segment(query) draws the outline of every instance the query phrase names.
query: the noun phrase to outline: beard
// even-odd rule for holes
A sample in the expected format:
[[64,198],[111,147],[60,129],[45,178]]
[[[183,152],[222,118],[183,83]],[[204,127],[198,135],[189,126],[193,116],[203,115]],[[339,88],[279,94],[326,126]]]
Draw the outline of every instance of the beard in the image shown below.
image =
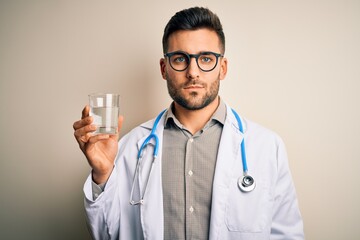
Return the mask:
[[198,110],[202,109],[207,106],[215,100],[218,95],[220,82],[219,78],[215,81],[211,83],[210,88],[205,94],[201,96],[200,92],[195,91],[191,92],[189,96],[186,96],[181,92],[184,87],[190,86],[195,84],[202,85],[206,90],[207,84],[203,83],[197,80],[190,80],[186,83],[178,86],[177,87],[167,74],[166,75],[168,92],[171,98],[178,104],[184,108],[188,110]]

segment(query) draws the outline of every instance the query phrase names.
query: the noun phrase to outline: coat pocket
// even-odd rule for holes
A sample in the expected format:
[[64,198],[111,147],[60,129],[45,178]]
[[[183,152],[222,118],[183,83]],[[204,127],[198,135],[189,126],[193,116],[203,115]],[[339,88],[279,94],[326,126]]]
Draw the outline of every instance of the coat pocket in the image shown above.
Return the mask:
[[256,183],[257,185],[253,191],[249,192],[242,192],[239,188],[237,184],[237,179],[232,179],[230,186],[228,200],[226,206],[226,211],[225,222],[228,229],[230,231],[246,232],[251,233],[261,232],[267,227],[271,226],[271,220],[273,201],[271,197],[269,185],[264,181],[260,181]]

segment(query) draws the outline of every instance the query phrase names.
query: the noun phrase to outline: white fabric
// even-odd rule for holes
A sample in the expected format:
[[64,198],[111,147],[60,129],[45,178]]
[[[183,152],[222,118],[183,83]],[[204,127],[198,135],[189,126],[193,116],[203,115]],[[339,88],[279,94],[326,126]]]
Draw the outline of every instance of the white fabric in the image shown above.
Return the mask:
[[[299,210],[296,194],[288,164],[286,152],[283,142],[276,134],[252,122],[242,119],[245,137],[245,144],[249,174],[256,180],[256,187],[252,192],[246,193],[241,192],[236,182],[242,174],[242,166],[240,146],[243,137],[238,128],[237,121],[227,105],[227,114],[220,143],[214,179],[209,240],[240,239],[262,240],[269,239],[304,239],[302,219]],[[119,150],[114,169],[103,191],[95,201],[93,199],[91,174],[84,185],[85,203],[88,224],[94,239],[163,239],[163,211],[161,165],[163,127],[164,119],[163,115],[156,132],[159,138],[159,156],[155,161],[145,195],[143,205],[133,206],[129,204],[130,195],[137,158],[138,151],[143,141],[150,133],[154,120],[149,121],[134,129],[119,141]],[[153,143],[146,148],[142,162],[137,187],[137,192],[142,192],[152,160],[153,148]],[[139,200],[137,193],[134,200]]]

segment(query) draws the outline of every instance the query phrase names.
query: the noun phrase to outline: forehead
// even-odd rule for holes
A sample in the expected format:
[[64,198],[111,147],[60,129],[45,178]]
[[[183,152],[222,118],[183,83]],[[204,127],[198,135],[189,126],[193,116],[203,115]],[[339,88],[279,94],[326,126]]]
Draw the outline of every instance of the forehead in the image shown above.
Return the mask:
[[177,31],[173,33],[169,36],[168,43],[168,52],[179,51],[183,51],[194,54],[199,52],[206,51],[220,52],[220,40],[218,36],[215,31],[203,28],[205,29],[191,30],[183,30]]

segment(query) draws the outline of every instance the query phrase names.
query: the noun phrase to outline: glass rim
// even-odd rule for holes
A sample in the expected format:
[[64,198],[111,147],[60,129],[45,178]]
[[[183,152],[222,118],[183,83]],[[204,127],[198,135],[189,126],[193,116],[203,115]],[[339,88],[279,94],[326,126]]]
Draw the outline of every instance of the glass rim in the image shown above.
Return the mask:
[[96,92],[88,94],[89,97],[100,96],[105,96],[110,95],[118,97],[120,97],[120,94],[116,93],[110,93],[112,92],[105,93],[107,92]]

